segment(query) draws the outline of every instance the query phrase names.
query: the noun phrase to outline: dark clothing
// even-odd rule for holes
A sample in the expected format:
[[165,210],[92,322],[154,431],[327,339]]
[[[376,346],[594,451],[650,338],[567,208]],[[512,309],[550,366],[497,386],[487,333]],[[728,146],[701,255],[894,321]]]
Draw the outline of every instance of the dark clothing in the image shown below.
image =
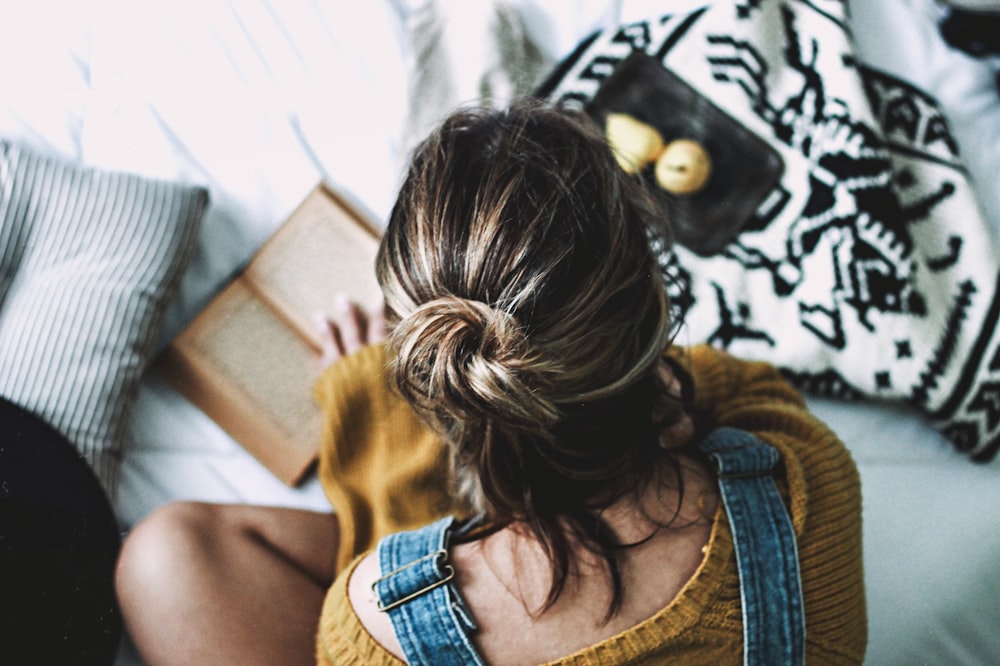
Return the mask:
[[34,415],[0,397],[0,603],[3,609],[0,625],[1,662],[12,664],[112,664],[115,659],[123,629],[114,593],[113,578],[121,537],[113,511],[94,473],[64,437]]

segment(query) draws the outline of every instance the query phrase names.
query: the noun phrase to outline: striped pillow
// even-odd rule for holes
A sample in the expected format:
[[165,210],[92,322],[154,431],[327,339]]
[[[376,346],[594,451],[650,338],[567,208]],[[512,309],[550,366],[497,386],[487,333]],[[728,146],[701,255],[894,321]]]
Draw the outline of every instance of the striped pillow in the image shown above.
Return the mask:
[[109,493],[113,494],[126,420],[142,374],[151,355],[166,303],[172,296],[194,248],[201,217],[209,197],[203,188],[81,167],[0,141],[0,394],[45,419],[70,440],[95,471]]

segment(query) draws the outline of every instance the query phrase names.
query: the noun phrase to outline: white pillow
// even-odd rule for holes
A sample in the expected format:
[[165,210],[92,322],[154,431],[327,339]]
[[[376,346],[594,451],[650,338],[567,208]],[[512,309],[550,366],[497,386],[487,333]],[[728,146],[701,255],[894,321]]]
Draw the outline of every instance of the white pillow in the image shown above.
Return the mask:
[[83,167],[0,141],[0,394],[43,418],[68,438],[97,473],[109,494],[113,494],[125,423],[143,370],[151,355],[166,302],[171,298],[195,245],[197,231],[208,197],[204,188]]

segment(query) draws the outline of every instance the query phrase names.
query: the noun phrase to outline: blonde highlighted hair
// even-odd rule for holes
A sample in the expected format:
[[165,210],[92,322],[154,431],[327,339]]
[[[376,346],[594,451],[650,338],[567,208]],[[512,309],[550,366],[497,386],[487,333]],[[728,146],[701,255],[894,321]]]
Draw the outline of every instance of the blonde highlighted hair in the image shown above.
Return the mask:
[[498,526],[524,520],[548,549],[558,578],[549,599],[555,600],[569,567],[569,543],[561,525],[569,524],[582,541],[609,553],[614,547],[597,528],[585,527],[596,503],[611,501],[642,482],[662,450],[652,408],[660,392],[653,368],[669,344],[672,327],[668,301],[660,270],[650,247],[649,234],[663,232],[662,213],[637,181],[620,170],[595,124],[585,115],[525,102],[504,110],[462,110],[449,117],[416,151],[388,223],[377,260],[377,271],[394,327],[389,340],[394,381],[405,398],[450,443],[459,498]]

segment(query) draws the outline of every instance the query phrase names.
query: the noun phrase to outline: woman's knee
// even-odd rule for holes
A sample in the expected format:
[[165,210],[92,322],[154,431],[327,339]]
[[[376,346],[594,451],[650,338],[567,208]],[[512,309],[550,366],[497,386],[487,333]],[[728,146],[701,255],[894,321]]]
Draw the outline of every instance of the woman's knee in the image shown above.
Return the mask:
[[203,575],[214,555],[214,543],[220,536],[219,509],[215,505],[189,502],[177,502],[161,507],[137,525],[124,541],[116,572],[116,586],[122,606],[128,606],[135,602],[145,603],[153,601],[152,597],[189,592],[187,588]]

